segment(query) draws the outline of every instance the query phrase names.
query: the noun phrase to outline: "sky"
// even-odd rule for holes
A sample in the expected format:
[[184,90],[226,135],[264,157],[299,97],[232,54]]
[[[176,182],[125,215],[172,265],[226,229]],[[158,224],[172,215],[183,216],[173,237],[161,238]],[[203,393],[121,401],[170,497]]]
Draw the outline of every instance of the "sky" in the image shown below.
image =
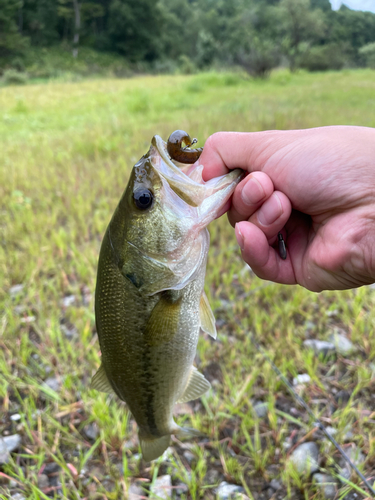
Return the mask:
[[374,12],[375,14],[375,0],[330,0],[333,9],[336,10],[342,5],[340,4],[344,4],[353,10],[358,10]]

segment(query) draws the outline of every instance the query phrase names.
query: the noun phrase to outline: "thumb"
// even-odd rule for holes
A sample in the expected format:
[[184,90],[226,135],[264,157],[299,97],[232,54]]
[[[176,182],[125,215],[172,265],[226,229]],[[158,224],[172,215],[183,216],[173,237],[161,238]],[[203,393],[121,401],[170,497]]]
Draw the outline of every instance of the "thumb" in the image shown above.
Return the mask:
[[280,131],[266,131],[262,132],[242,133],[244,132],[218,132],[212,135],[207,140],[198,163],[204,165],[203,174],[204,181],[226,174],[231,169],[239,168],[249,172],[257,170],[262,170],[266,161],[280,146],[280,141],[275,140],[284,132]]

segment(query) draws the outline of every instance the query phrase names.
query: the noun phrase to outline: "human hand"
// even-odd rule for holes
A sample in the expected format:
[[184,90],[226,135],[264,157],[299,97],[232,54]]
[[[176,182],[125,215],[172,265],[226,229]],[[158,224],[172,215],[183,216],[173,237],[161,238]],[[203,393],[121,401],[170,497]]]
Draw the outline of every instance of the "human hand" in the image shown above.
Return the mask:
[[[271,131],[250,133],[220,132],[208,137],[199,161],[204,165],[203,175],[205,180],[227,173],[232,168],[242,168],[250,173],[236,188],[228,216],[230,221],[236,228],[236,234],[244,259],[259,277],[285,284],[299,284],[310,290],[318,292],[327,289],[344,289],[358,287],[375,281],[375,129],[362,127],[335,126],[293,131]],[[273,246],[280,230],[286,240],[288,256],[286,260],[282,260]]]

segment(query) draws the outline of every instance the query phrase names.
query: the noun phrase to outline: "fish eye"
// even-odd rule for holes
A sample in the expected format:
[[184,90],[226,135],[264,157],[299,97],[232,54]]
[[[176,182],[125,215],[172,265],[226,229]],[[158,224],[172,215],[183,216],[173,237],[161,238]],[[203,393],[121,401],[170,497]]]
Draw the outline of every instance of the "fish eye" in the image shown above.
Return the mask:
[[137,189],[134,193],[133,195],[135,204],[139,210],[144,210],[148,209],[151,205],[153,201],[153,194],[150,190],[146,189]]

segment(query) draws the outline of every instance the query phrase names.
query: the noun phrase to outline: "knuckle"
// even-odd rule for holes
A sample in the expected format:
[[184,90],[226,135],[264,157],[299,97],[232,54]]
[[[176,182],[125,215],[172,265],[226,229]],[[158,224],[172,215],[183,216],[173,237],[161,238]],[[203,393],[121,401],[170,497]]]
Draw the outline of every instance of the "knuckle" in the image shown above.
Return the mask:
[[224,142],[224,138],[225,132],[217,132],[208,137],[208,138],[205,143],[204,149],[210,149],[217,150]]

